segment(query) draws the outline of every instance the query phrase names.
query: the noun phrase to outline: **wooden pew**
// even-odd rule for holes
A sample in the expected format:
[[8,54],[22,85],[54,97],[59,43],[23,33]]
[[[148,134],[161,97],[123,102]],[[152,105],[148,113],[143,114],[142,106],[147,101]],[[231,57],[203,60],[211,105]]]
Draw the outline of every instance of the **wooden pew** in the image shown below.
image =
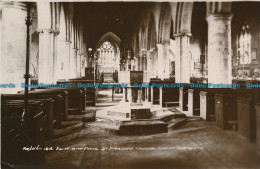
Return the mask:
[[[53,104],[53,125],[58,128],[61,127],[62,113],[62,95],[60,94],[49,94],[49,95],[45,93],[30,92],[28,96],[30,100],[31,99],[52,99],[54,101]],[[24,93],[20,93],[16,94],[2,94],[1,97],[4,100],[8,100],[13,99],[17,100],[18,99],[24,99]]]
[[40,89],[35,89],[31,91],[30,90],[30,94],[37,94],[49,96],[55,95],[59,95],[61,96],[60,100],[61,98],[61,105],[59,113],[61,114],[56,114],[57,116],[57,118],[62,118],[58,120],[62,121],[60,120],[64,119],[62,120],[68,120],[68,92],[66,88],[57,88],[59,89],[53,88],[47,88],[49,89],[43,88],[38,88]]
[[46,122],[46,115],[44,111],[43,104],[42,102],[38,101],[29,101],[28,112],[27,116],[24,116],[24,102],[16,101],[12,100],[14,101],[5,101],[1,104],[2,126],[2,133],[6,133],[13,129],[19,129],[23,131],[32,141],[35,145],[44,146],[45,144]]
[[168,105],[175,105],[179,104],[179,88],[175,87],[177,88],[163,88],[162,101],[162,106],[164,107],[168,107]]
[[192,89],[188,89],[188,114],[186,115],[191,116],[199,116],[200,114],[200,96],[199,94],[200,90],[203,90],[198,88],[194,88]]
[[233,130],[234,129],[237,123],[238,116],[237,111],[237,105],[236,98],[240,96],[252,97],[254,94],[254,90],[247,89],[245,90],[239,89],[241,90],[232,90],[229,92],[224,93],[220,94],[215,94],[214,99],[215,97],[215,107],[216,121],[216,125],[221,128],[224,129],[231,129],[233,126]]
[[[83,109],[84,111],[86,107],[86,89],[84,88],[79,88],[75,86],[74,86],[71,88],[53,89],[43,89],[49,91],[56,93],[60,93],[59,92],[64,95],[64,109],[66,109],[65,112],[64,120],[67,120],[68,118],[68,114],[73,114],[76,112],[81,113]],[[41,89],[37,89],[36,91],[42,91]]]
[[[28,168],[28,166],[32,167],[37,168],[37,166],[44,163],[45,161],[45,157],[43,153],[44,152],[40,150],[34,151],[28,151],[24,150],[24,147],[29,148],[32,146],[37,147],[31,140],[21,129],[17,128],[13,128],[3,133],[3,131],[2,130],[1,137],[1,153],[5,155],[1,157],[1,166],[4,168],[10,168],[10,165],[4,165],[7,164],[11,164],[14,168]],[[3,122],[2,125],[3,127]]]
[[249,96],[245,96],[237,97],[236,102],[237,100],[237,104],[238,122],[238,133],[250,141],[255,141],[256,139],[256,109],[255,105],[258,100],[258,95],[256,92],[254,96],[254,93],[250,98]]
[[94,85],[93,80],[77,79],[70,79],[66,81],[58,81],[57,84],[71,84],[72,86],[72,88],[84,89],[86,91],[82,91],[85,93],[85,106],[95,106],[96,104],[97,97],[98,93],[98,88],[94,88],[93,86],[93,88],[87,87],[83,88],[82,86],[82,88],[78,88],[78,84],[80,83],[84,85],[90,84]]
[[[29,95],[29,101],[39,101],[43,103],[43,107],[44,111],[46,114],[47,115],[46,120],[46,138],[48,139],[52,139],[53,135],[53,122],[54,104],[54,100],[51,99],[53,98],[49,98],[43,99],[45,98],[39,99],[35,99]],[[10,94],[5,94],[1,96],[2,102],[2,103],[9,102],[18,102],[16,101],[24,102],[24,95]]]
[[223,89],[217,88],[205,88],[200,90],[203,90],[201,91],[200,92],[200,111],[200,117],[205,120],[208,121],[215,121],[215,104],[214,95],[217,93],[222,93],[227,91],[228,93],[228,90],[232,90],[229,88],[221,88]]
[[259,156],[260,156],[260,104],[259,102],[255,104],[256,116],[256,133],[257,131],[256,136],[256,151]]
[[184,84],[183,83],[184,87],[179,88],[179,107],[180,111],[187,111],[188,109],[188,94],[189,84]]
[[[92,87],[94,88],[85,88],[86,92],[85,90],[86,94],[86,105],[89,106],[96,106],[97,99],[98,93],[98,88]],[[94,81],[92,80],[87,80],[69,79],[68,83],[69,82],[70,83],[74,83],[79,84],[77,83],[86,84],[94,84]]]
[[68,90],[69,96],[69,104],[68,102],[69,108],[69,114],[72,114],[70,113],[77,111],[75,112],[81,113],[83,109],[84,110],[85,110],[86,104],[85,105],[86,90],[84,89],[72,88],[74,89],[70,89]]

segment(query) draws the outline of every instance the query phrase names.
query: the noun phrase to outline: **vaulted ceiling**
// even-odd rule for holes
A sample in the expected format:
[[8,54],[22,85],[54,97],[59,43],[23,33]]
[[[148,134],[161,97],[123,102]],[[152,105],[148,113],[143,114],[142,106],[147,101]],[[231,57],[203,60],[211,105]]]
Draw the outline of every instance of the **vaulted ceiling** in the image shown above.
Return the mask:
[[85,31],[89,40],[90,46],[94,46],[100,38],[103,35],[108,32],[112,32],[119,36],[120,39],[127,39],[131,34],[135,27],[139,21],[140,16],[145,10],[149,5],[151,3],[139,2],[99,2],[101,3],[93,2],[79,2],[74,4],[75,6],[75,17],[80,17],[82,22],[83,22]]

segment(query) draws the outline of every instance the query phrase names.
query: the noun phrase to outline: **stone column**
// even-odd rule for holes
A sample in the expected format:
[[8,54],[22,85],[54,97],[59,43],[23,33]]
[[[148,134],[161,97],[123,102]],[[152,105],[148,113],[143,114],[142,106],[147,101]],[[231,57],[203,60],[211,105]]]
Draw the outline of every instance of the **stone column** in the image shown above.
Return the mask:
[[175,83],[181,83],[181,69],[180,54],[181,43],[180,40],[180,35],[179,37],[176,33],[175,38],[175,46],[176,44],[175,50],[176,48],[175,53],[176,51],[175,58]]
[[51,29],[38,29],[39,37],[39,80],[38,78],[39,83],[52,83],[54,80],[54,69],[53,71],[54,65],[54,59],[53,55],[54,43],[54,31]]
[[190,68],[190,38],[191,34],[187,33],[183,34],[180,34],[179,39],[180,37],[180,83],[190,83]]
[[64,62],[65,76],[66,79],[69,79],[70,75],[70,59],[71,61],[70,54],[70,49],[71,41],[65,41],[65,50],[64,55],[65,59],[64,59],[65,61]]
[[139,70],[144,71],[145,71],[145,66],[146,62],[145,64],[145,59],[147,52],[147,50],[145,49],[141,49],[140,60],[140,65],[141,69]]
[[161,44],[157,44],[158,53],[158,57],[157,70],[157,74],[158,78],[164,79],[163,78],[163,45]]
[[[53,32],[53,50],[52,48],[53,52],[53,78],[52,82],[55,83],[56,83],[56,82],[58,78],[58,65],[57,50],[57,38],[59,34],[59,31],[55,30]],[[61,57],[63,57],[62,55]]]
[[168,79],[169,77],[170,72],[169,71],[170,66],[169,57],[169,49],[170,45],[169,43],[165,43],[164,45],[163,43],[163,69],[164,67],[163,72],[163,79]]
[[169,78],[169,43],[166,43],[162,44],[157,44],[158,52],[158,67],[157,65],[158,71],[158,77],[162,79],[162,80],[168,78]]
[[76,77],[80,77],[81,63],[81,58],[82,54],[79,52],[77,52],[76,61]]
[[232,73],[231,52],[231,24],[232,14],[211,14],[207,16],[208,28],[208,83],[220,83],[231,84],[232,82]]
[[82,56],[82,60],[81,73],[81,77],[85,77],[85,73],[86,61],[86,57],[87,57],[86,53],[83,53]]
[[152,69],[152,55],[153,49],[149,49],[151,50],[147,51],[147,55],[146,59],[147,65],[146,63],[147,76],[147,80],[148,78],[150,82],[150,78]]
[[21,83],[24,83],[25,81],[23,77],[25,73],[26,55],[26,27],[25,20],[27,16],[27,8],[25,3],[17,2],[9,2],[5,1],[7,2],[2,2],[2,19],[1,23],[2,29],[1,28],[2,34],[1,41],[2,39],[1,48],[1,73],[0,77],[1,83],[6,84],[11,84],[9,83],[15,84],[15,88],[1,88],[1,93],[17,93],[17,91],[21,90]]
[[71,55],[70,60],[71,58],[70,63],[70,78],[76,78],[77,76],[77,53],[78,49],[76,48],[71,48]]

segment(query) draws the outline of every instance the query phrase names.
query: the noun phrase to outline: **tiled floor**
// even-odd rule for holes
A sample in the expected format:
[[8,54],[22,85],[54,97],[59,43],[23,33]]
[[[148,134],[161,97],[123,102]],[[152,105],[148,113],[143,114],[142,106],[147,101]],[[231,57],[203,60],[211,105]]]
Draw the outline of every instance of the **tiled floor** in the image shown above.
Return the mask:
[[[45,151],[47,162],[43,168],[64,169],[90,169],[94,168],[109,169],[113,168],[118,169],[129,169],[142,168],[151,169],[155,168],[162,169],[186,168],[190,169],[199,168],[203,169],[208,168],[217,168],[222,169],[227,168],[242,169],[260,168],[260,157],[256,156],[255,147],[255,143],[251,143],[238,136],[236,132],[232,131],[224,131],[215,127],[214,123],[206,122],[202,120],[190,119],[183,126],[176,130],[169,131],[168,133],[144,136],[119,136],[105,131],[101,129],[92,127],[87,124],[85,128],[81,125],[81,116],[70,116],[71,121],[69,122],[71,126],[59,130],[55,130],[55,138],[47,142],[46,146],[57,148],[68,148],[68,150]],[[106,95],[101,102],[110,102],[109,93],[106,91],[101,94]],[[88,111],[95,111],[95,108],[88,108]],[[120,100],[119,94],[116,99]],[[74,148],[82,148],[76,150]],[[103,108],[98,106],[98,109]]]

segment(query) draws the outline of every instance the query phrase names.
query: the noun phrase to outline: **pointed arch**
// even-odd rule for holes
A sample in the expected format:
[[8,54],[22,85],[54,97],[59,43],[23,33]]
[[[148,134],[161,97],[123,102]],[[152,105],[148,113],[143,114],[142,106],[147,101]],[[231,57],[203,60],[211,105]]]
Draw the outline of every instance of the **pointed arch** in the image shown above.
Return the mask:
[[117,35],[112,32],[107,32],[109,33],[104,34],[99,40],[96,47],[97,48],[102,45],[105,41],[110,41],[114,48],[117,50],[118,47],[119,49],[121,42],[121,40]]
[[163,43],[171,41],[170,40],[170,32],[172,16],[171,15],[171,8],[169,4],[170,3],[162,3],[160,15],[159,26],[159,30],[158,37],[159,43]]
[[151,13],[149,21],[148,30],[148,35],[147,48],[150,49],[156,48],[156,36],[157,38],[156,29],[155,20],[153,14]]
[[146,49],[146,34],[145,27],[143,24],[140,34],[141,34],[140,38],[141,36],[140,41],[140,49]]

